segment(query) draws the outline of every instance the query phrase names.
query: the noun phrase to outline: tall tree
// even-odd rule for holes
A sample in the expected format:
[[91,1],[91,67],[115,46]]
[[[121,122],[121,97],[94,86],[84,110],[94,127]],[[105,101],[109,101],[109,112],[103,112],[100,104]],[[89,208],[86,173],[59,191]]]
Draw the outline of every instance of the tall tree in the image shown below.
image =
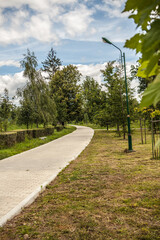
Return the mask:
[[36,68],[38,65],[34,52],[31,53],[28,49],[26,55],[25,53],[24,58],[21,62],[21,66],[25,68],[24,71],[24,76],[28,78],[28,81],[25,87],[21,89],[18,89],[17,94],[21,99],[20,102],[22,106],[22,112],[20,115],[21,122],[23,119],[23,115],[24,117],[25,115],[24,120],[28,128],[28,124],[33,122],[37,124],[37,128],[39,123],[43,123],[45,125],[49,123],[47,122],[55,121],[56,115],[56,108],[55,104],[54,99],[50,97],[49,93],[49,89],[42,76],[40,71],[37,71]]
[[25,69],[24,70],[23,75],[29,79],[34,84],[36,72],[36,69],[38,65],[38,62],[36,57],[34,53],[35,52],[30,52],[29,48],[28,50],[27,48],[27,54],[23,54],[24,58],[24,59],[20,61],[21,67]]
[[[91,122],[93,122],[95,118],[100,111],[106,107],[106,94],[103,90],[102,92],[102,87],[99,85],[97,81],[96,81],[92,78],[87,76],[83,83],[82,84],[82,89],[83,107],[85,117],[87,114],[88,116],[88,120]],[[96,119],[97,124],[98,123],[98,119]]]
[[30,124],[31,126],[34,122],[34,110],[29,100],[28,102],[27,99],[24,99],[20,101],[21,105],[21,106],[18,107],[18,118],[17,120],[18,124],[25,124],[28,130]]
[[81,116],[81,105],[80,90],[80,86],[77,84],[79,83],[81,74],[79,72],[76,66],[70,65],[66,66],[61,70],[58,70],[52,78],[50,82],[50,87],[51,95],[53,95],[57,108],[58,118],[58,122],[64,125],[65,122],[69,122],[71,121],[78,120]]
[[48,54],[47,59],[43,62],[42,63],[43,67],[42,70],[47,73],[48,73],[49,77],[46,77],[50,79],[52,78],[52,77],[56,72],[56,71],[60,69],[60,67],[62,64],[61,60],[56,56],[56,51],[52,50],[54,49],[52,47]]
[[8,91],[5,87],[4,91],[4,95],[0,98],[0,119],[1,131],[4,127],[4,131],[7,131],[8,124],[9,118],[11,114],[11,110],[12,104],[10,100],[9,99]]
[[[104,84],[107,89],[107,100],[108,108],[107,106],[108,113],[111,122],[117,125],[117,130],[120,135],[119,127],[122,126],[124,135],[124,139],[125,137],[127,121],[126,96],[125,85],[124,77],[122,75],[122,70],[119,66],[114,66],[114,61],[112,62],[107,63],[105,70],[100,71],[103,73],[105,84]],[[131,104],[133,100],[132,98],[132,94],[129,83],[128,85],[128,95],[130,106],[130,113],[132,113],[132,104]]]

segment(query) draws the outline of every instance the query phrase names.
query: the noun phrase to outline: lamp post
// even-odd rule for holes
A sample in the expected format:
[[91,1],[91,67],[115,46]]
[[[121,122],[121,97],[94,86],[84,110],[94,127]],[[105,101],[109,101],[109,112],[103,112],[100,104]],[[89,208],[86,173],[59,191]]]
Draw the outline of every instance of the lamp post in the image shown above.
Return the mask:
[[127,110],[127,114],[128,130],[128,150],[131,151],[132,151],[132,138],[131,134],[130,121],[129,106],[128,99],[128,90],[127,83],[126,68],[125,57],[125,53],[122,54],[122,50],[107,39],[103,37],[102,38],[103,42],[112,45],[120,51],[121,57],[122,66],[124,66],[124,74],[125,80],[126,96]]

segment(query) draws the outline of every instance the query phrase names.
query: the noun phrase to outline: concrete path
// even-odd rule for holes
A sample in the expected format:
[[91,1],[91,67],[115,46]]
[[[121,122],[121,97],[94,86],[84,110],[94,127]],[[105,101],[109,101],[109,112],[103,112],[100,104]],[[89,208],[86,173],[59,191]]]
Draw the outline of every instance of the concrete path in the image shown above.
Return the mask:
[[77,126],[76,130],[70,134],[69,134],[51,142],[30,150],[14,156],[4,159],[0,161],[0,226],[3,226],[7,221],[20,212],[23,207],[33,202],[38,195],[41,190],[57,176],[57,174],[81,153],[89,143],[92,138],[94,133],[93,129],[87,127]]

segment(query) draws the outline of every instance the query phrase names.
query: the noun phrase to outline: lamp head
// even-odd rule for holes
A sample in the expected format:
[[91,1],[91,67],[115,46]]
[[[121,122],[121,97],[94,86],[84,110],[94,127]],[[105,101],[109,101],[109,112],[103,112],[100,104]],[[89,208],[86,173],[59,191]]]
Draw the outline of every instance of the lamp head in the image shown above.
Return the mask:
[[112,44],[107,38],[102,37],[102,41],[105,43]]

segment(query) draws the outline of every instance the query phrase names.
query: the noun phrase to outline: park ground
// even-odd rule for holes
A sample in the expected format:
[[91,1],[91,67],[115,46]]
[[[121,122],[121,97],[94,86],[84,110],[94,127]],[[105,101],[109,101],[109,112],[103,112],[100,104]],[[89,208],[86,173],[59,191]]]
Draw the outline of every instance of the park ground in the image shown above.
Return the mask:
[[151,146],[151,136],[147,135],[147,144],[141,144],[141,140],[139,132],[134,132],[133,137],[133,146],[134,152],[126,153],[127,141],[117,136],[115,132],[108,132],[105,130],[95,130],[95,134],[91,142],[88,146],[80,155],[80,156],[61,172],[57,177],[37,199],[33,204],[23,210],[22,213],[7,223],[4,227],[0,228],[0,239],[5,240],[19,239],[66,240],[121,240],[119,239],[127,240],[131,239],[144,240],[160,240],[160,160],[156,160],[152,159]]

